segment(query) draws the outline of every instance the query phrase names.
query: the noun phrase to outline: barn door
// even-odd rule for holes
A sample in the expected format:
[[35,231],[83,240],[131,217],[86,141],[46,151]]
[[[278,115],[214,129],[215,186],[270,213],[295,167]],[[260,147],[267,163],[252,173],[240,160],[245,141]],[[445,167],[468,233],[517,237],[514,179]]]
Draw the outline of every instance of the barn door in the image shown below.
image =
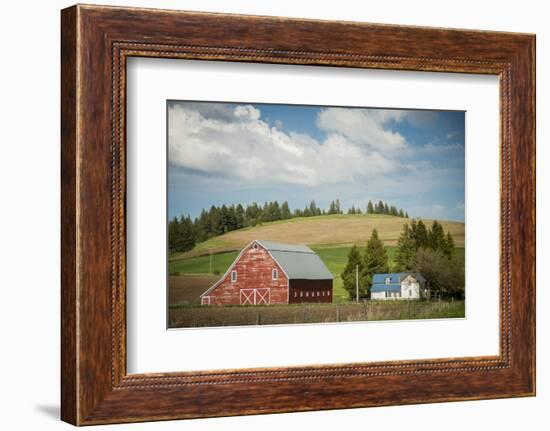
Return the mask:
[[255,305],[255,289],[240,289],[240,304],[243,305]]
[[270,288],[260,288],[258,289],[240,289],[240,305],[270,305]]
[[255,289],[255,295],[256,305],[269,305],[270,303],[270,289],[268,288],[263,288],[259,289]]

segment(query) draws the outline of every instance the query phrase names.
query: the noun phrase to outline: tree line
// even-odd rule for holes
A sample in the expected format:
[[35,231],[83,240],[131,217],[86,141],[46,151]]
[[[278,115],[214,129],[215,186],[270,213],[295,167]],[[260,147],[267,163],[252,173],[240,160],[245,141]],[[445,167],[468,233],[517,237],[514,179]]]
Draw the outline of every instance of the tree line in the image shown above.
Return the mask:
[[426,286],[434,293],[446,298],[462,299],[464,294],[464,264],[461,258],[456,254],[454,241],[450,232],[445,233],[441,224],[435,220],[430,228],[426,227],[422,220],[414,220],[404,225],[398,241],[395,264],[391,269],[385,246],[379,237],[375,228],[363,251],[355,244],[349,251],[347,264],[342,274],[343,285],[352,300],[356,295],[356,271],[358,270],[359,297],[364,298],[369,298],[374,274],[378,273],[399,272],[414,272],[422,274],[426,281]]
[[408,213],[403,211],[403,209],[398,209],[394,205],[390,206],[386,203],[381,200],[377,203],[374,204],[369,200],[366,210],[367,214],[382,214],[389,215],[406,218],[410,218],[409,217]]
[[[280,204],[277,200],[268,202],[261,205],[255,202],[246,206],[241,204],[231,205],[211,206],[209,210],[203,209],[200,215],[194,219],[189,216],[175,217],[169,221],[168,230],[168,245],[170,253],[190,251],[196,244],[231,231],[249,227],[253,227],[259,224],[299,217],[306,217],[339,214],[344,214],[340,199],[332,200],[327,209],[321,209],[313,200],[303,208],[298,208],[291,210],[287,201]],[[408,214],[381,201],[374,205],[370,200],[365,210],[366,214],[385,214],[408,218]],[[347,214],[363,214],[362,209],[353,205],[348,209]]]

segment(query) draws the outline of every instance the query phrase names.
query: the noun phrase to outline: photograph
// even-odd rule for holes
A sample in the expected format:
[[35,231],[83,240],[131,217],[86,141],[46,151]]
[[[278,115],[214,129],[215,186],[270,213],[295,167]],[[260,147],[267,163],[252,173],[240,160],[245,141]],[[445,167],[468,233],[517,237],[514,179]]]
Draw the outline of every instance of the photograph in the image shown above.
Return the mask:
[[299,324],[394,320],[465,318],[465,111],[458,111],[223,102],[167,100],[167,324],[168,328],[189,328],[252,325]]

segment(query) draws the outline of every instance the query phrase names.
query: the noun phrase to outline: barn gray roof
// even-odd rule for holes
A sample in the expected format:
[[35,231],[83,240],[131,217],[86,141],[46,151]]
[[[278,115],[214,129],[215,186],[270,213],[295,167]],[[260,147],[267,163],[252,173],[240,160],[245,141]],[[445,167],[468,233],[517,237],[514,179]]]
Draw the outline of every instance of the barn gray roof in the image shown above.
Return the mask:
[[318,255],[308,247],[304,245],[292,245],[260,240],[255,240],[258,244],[266,249],[281,267],[289,279],[305,279],[316,280],[333,279],[333,275],[328,269]]

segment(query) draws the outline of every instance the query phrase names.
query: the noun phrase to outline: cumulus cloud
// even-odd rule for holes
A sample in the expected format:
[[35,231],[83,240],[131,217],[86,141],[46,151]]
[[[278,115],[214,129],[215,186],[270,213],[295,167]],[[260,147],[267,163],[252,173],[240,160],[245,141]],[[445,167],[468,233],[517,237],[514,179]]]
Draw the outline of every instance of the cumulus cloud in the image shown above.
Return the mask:
[[398,122],[403,120],[405,114],[404,111],[390,110],[355,109],[335,108],[321,109],[321,111],[317,119],[317,127],[322,130],[334,133],[339,133],[354,142],[360,145],[376,151],[392,152],[398,150],[402,150],[406,148],[406,140],[402,135],[385,127],[389,122],[394,121]]
[[401,135],[385,128],[390,121],[401,121],[404,114],[400,111],[384,110],[380,111],[333,108],[321,110],[317,120],[318,127],[326,132],[326,138],[320,141],[306,134],[284,132],[279,125],[272,126],[261,118],[261,112],[253,106],[247,105],[184,103],[176,103],[169,106],[169,160],[171,164],[206,175],[231,177],[249,180],[275,182],[311,186],[344,182],[364,182],[396,169],[398,163],[396,159],[389,156],[393,151],[406,147],[406,141]]

